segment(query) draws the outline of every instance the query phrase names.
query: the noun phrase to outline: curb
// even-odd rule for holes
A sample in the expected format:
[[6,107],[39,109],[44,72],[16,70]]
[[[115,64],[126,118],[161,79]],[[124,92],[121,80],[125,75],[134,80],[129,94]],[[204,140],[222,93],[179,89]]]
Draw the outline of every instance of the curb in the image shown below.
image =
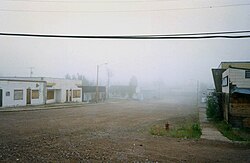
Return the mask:
[[28,108],[17,108],[19,107],[12,108],[8,108],[0,109],[0,112],[15,112],[30,111],[35,111],[55,109],[61,109],[72,108],[83,107],[87,105],[85,104],[79,104],[77,105],[62,105],[56,106],[58,105],[46,106],[47,105],[40,107],[35,107],[37,106],[32,107],[32,106]]

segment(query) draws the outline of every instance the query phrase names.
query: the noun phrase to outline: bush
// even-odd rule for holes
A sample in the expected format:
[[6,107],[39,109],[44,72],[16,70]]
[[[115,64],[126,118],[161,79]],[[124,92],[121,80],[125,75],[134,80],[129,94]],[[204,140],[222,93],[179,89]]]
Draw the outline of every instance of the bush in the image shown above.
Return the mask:
[[163,136],[168,136],[178,138],[192,138],[196,139],[200,138],[201,134],[202,134],[200,125],[198,124],[200,123],[187,123],[187,124],[177,127],[171,129],[166,131],[164,127],[162,126],[156,125],[152,127],[151,126],[150,132],[152,135]]
[[166,135],[167,132],[163,126],[158,125],[154,125],[154,126],[150,128],[150,133],[153,135],[162,136]]
[[223,120],[223,115],[220,109],[218,99],[219,97],[215,95],[211,95],[213,96],[208,96],[207,105],[207,109],[206,111],[207,117],[214,121],[219,121]]
[[219,122],[216,122],[215,125],[220,132],[226,137],[231,140],[236,141],[248,141],[250,144],[250,138],[249,131],[246,130],[248,129],[236,129],[232,128],[232,126],[223,121]]
[[192,126],[192,130],[198,132],[202,133],[201,132],[201,128],[199,124],[198,123],[194,123]]

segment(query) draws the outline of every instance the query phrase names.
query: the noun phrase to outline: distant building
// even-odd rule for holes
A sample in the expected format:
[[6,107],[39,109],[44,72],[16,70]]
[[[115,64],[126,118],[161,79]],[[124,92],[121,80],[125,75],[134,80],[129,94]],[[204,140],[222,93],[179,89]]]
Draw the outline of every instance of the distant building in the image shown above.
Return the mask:
[[133,87],[129,85],[112,85],[111,87],[110,85],[109,92],[109,96],[110,98],[127,99],[131,99],[138,100],[140,99],[139,94],[139,87],[135,86]]
[[[81,86],[82,90],[82,101],[85,102],[91,103],[95,102],[97,97],[96,96],[96,86]],[[99,97],[98,101],[105,101],[106,99],[106,87],[104,86],[99,86],[98,89],[98,94],[99,92],[98,99]]]
[[159,91],[154,89],[149,89],[143,88],[140,90],[140,94],[141,100],[146,100],[159,99],[160,98],[159,95]]
[[223,110],[224,119],[235,127],[246,127],[250,128],[250,62],[222,62],[219,67],[222,69],[212,69],[214,81],[216,89],[217,94],[219,94],[220,100],[221,109]]
[[109,97],[112,98],[120,98],[125,99],[129,98],[129,94],[130,88],[128,85],[112,85],[111,87],[110,85],[109,92]]

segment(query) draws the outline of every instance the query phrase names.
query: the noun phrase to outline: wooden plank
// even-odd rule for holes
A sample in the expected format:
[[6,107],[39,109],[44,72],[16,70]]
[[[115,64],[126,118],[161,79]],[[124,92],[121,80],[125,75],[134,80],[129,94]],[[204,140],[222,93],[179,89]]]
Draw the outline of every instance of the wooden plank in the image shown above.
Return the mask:
[[250,118],[245,118],[243,121],[243,127],[250,128]]
[[236,103],[232,104],[231,103],[229,111],[231,115],[235,116],[250,117],[250,104],[234,104]]

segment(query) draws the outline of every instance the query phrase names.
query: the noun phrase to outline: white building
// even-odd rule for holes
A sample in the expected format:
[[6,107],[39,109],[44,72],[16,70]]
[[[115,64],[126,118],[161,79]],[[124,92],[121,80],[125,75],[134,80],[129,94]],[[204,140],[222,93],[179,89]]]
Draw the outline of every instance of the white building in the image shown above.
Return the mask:
[[223,112],[225,120],[230,123],[234,127],[243,127],[250,128],[250,69],[236,68],[230,67],[223,72],[222,77],[222,100]]
[[56,78],[38,77],[24,78],[26,77],[0,77],[0,107],[11,107],[16,106],[35,105],[53,103],[76,102],[82,102],[82,91],[81,87],[82,81],[78,80],[72,80]]
[[40,79],[47,82],[46,89],[47,87],[47,102],[45,103],[55,103],[74,102],[81,102],[82,100],[82,90],[80,87],[82,83],[82,81],[78,80],[73,80],[54,78],[42,78]]
[[15,79],[0,79],[0,107],[13,107],[17,106],[34,105],[38,105],[45,104],[46,100],[45,95],[45,88],[46,82],[44,81],[19,80]]

